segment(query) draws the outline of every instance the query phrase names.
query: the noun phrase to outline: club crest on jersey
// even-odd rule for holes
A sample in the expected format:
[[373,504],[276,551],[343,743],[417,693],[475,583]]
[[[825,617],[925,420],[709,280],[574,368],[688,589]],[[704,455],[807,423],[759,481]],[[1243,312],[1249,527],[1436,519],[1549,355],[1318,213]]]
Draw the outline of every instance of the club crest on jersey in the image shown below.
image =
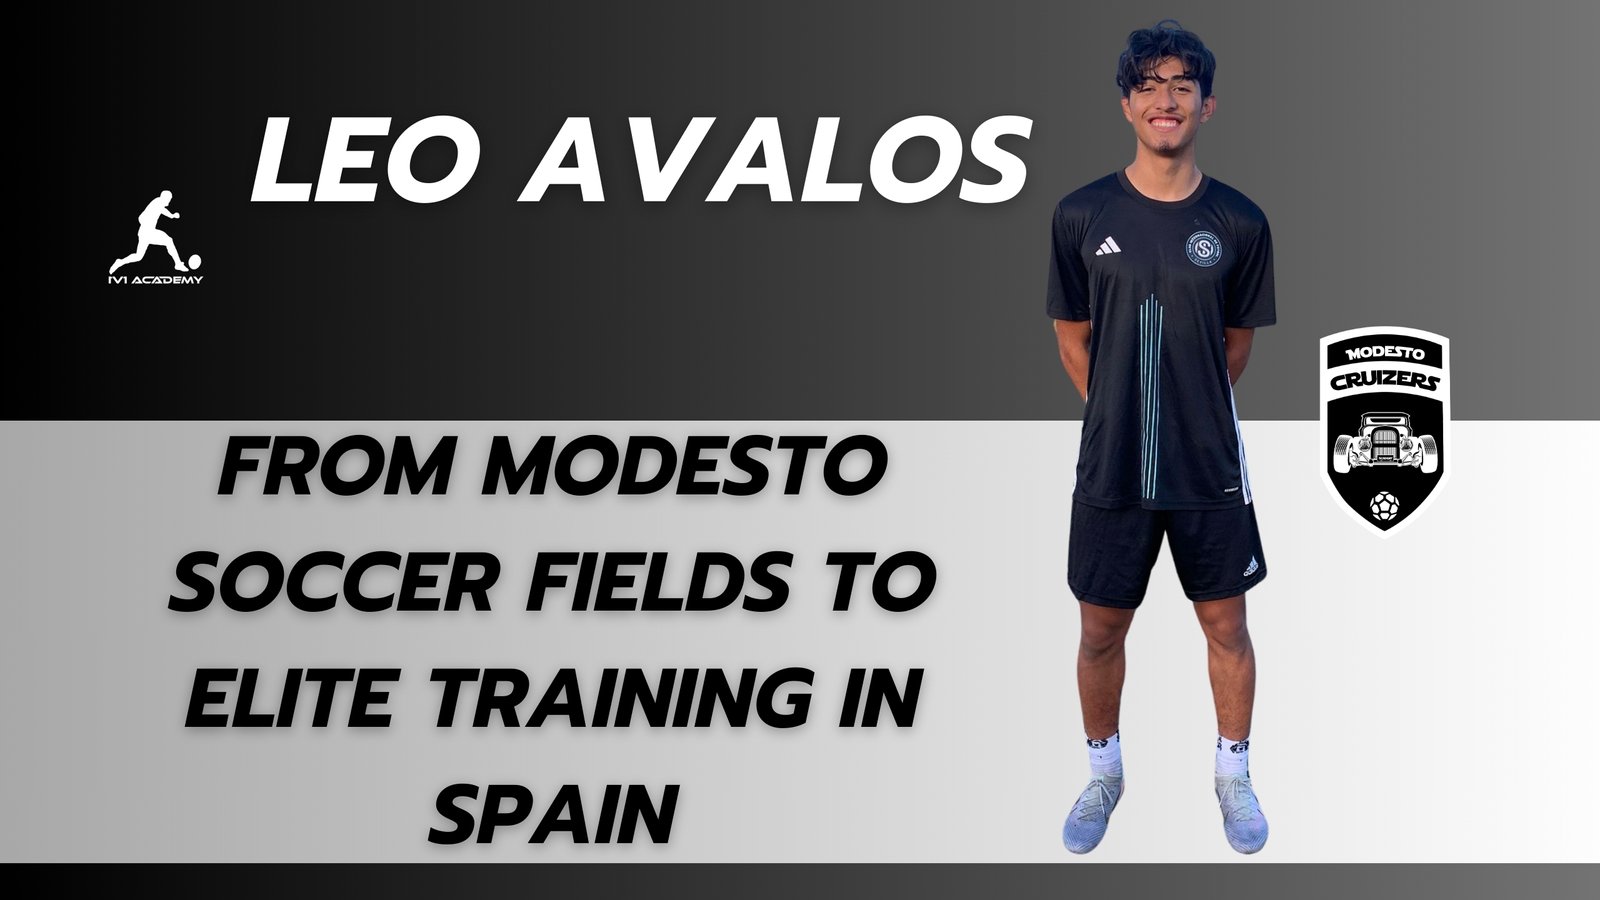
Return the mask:
[[1191,234],[1186,241],[1186,252],[1191,262],[1197,266],[1204,267],[1210,267],[1215,265],[1221,260],[1223,247],[1220,239],[1211,232],[1203,230]]
[[1378,326],[1341,332],[1321,339],[1321,381],[1322,467],[1324,483],[1336,501],[1373,532],[1385,536],[1423,510],[1449,473],[1446,461],[1449,427],[1448,338],[1411,328]]

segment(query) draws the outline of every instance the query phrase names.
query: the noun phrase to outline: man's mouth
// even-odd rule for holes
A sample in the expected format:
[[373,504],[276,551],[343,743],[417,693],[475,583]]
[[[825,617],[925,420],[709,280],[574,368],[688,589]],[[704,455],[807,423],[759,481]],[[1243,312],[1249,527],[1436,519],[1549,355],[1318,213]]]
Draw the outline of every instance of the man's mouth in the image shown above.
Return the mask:
[[1175,130],[1179,127],[1180,122],[1177,118],[1171,117],[1154,117],[1148,120],[1152,128],[1159,131],[1171,131]]

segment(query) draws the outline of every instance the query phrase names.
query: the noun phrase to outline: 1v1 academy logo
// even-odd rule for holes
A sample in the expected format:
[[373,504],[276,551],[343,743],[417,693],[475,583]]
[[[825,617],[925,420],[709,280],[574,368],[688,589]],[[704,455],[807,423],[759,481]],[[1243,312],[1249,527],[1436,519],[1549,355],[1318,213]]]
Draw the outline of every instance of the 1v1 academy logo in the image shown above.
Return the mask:
[[[202,259],[197,253],[188,257],[187,263],[181,258],[172,236],[161,228],[163,219],[180,220],[180,214],[171,209],[173,194],[165,190],[148,202],[138,217],[137,246],[133,253],[117,259],[111,264],[107,281],[111,284],[200,284],[204,276],[193,274],[201,265]],[[118,274],[124,267],[132,265],[139,269],[148,270],[156,267],[149,264],[140,265],[152,247],[161,248],[170,257],[173,274]]]
[[1401,327],[1367,327],[1321,338],[1322,477],[1334,497],[1357,519],[1382,536],[1404,524],[1423,509],[1449,473],[1447,458],[1449,415],[1448,339],[1433,333]]

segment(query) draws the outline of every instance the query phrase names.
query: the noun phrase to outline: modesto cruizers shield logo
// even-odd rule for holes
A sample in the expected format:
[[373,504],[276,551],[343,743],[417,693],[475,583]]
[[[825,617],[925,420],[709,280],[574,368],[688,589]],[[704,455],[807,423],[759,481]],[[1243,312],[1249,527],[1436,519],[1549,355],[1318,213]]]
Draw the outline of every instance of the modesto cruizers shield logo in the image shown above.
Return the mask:
[[1333,495],[1357,519],[1380,535],[1386,535],[1419,513],[1449,473],[1447,458],[1449,423],[1448,339],[1430,332],[1400,327],[1370,327],[1341,332],[1321,339],[1321,410],[1324,481]]

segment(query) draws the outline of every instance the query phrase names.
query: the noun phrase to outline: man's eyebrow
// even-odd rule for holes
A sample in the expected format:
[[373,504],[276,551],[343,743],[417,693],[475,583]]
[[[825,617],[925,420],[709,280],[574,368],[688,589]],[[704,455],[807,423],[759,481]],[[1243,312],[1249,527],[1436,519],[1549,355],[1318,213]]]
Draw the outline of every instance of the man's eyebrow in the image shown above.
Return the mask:
[[1169,81],[1185,81],[1192,82],[1197,81],[1196,77],[1191,73],[1185,72],[1173,76],[1169,79],[1152,73],[1146,73],[1140,83],[1147,82],[1166,83]]

